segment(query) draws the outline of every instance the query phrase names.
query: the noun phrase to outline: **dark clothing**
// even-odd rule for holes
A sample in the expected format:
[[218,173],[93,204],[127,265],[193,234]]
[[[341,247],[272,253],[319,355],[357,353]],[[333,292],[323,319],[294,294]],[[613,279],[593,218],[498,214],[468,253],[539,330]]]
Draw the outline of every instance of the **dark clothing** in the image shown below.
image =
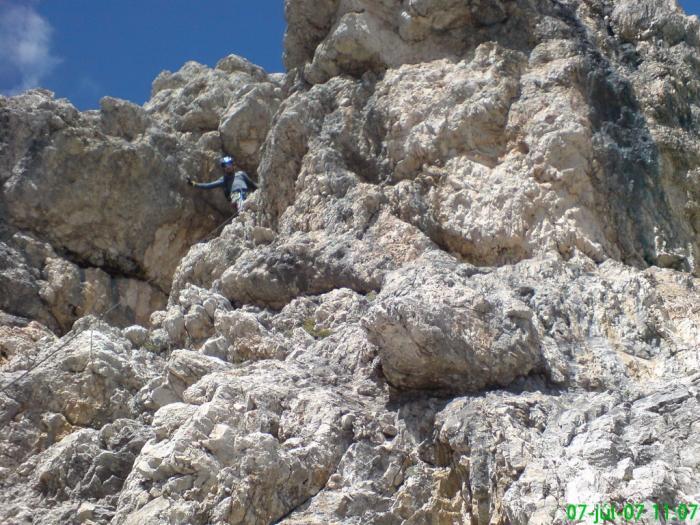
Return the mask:
[[197,188],[204,189],[222,188],[227,199],[231,201],[232,193],[236,193],[233,199],[237,199],[240,193],[240,201],[244,200],[250,191],[257,189],[257,184],[249,178],[247,174],[243,171],[239,171],[234,173],[224,173],[224,175],[215,181],[207,183],[194,183],[193,186]]
[[231,194],[231,202],[235,204],[239,204],[246,200],[248,194],[248,190],[244,189],[239,189],[241,190],[233,190]]

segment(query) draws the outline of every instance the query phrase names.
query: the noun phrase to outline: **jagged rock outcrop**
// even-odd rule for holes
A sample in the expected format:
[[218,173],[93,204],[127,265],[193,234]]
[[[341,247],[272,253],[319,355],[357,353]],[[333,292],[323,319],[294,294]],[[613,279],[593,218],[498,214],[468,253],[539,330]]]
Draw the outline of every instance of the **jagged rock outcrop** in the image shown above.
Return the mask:
[[[639,266],[650,264],[696,272],[698,250],[696,160],[697,136],[691,101],[697,97],[692,79],[698,76],[691,57],[698,51],[698,22],[682,16],[671,3],[653,2],[657,15],[635,3],[589,2],[409,2],[397,2],[339,4],[330,23],[305,22],[328,30],[315,50],[296,60],[308,81],[317,84],[343,73],[362,77],[362,82],[350,82],[344,93],[332,92],[335,79],[298,96],[312,104],[331,99],[307,119],[326,127],[303,142],[313,153],[299,149],[302,176],[306,165],[317,178],[349,169],[358,178],[384,182],[389,187],[383,192],[393,205],[393,214],[421,229],[436,243],[476,264],[503,264],[555,249],[565,256],[575,249],[599,261],[612,257]],[[651,46],[643,39],[634,50],[627,36],[633,22],[658,35],[659,43]],[[334,151],[335,169],[314,166],[323,145]],[[305,103],[293,98],[282,107],[277,125],[285,125],[284,114]],[[660,68],[679,80],[657,85],[651,82]],[[274,214],[291,203],[286,192],[272,196],[286,201],[268,206]],[[402,28],[419,25],[424,29],[414,39],[402,34]],[[304,54],[293,33],[286,36],[296,56]],[[289,2],[288,10],[306,12],[306,2]],[[278,180],[284,172],[276,169],[269,172],[285,188],[291,183]],[[307,181],[291,172],[297,186]]]
[[[656,523],[651,504],[697,503],[700,456],[692,438],[698,426],[700,322],[699,270],[700,136],[700,24],[670,0],[605,0],[329,1],[287,0],[286,75],[269,75],[239,57],[226,57],[213,70],[191,62],[154,80],[152,99],[143,107],[107,98],[100,111],[80,114],[40,90],[0,102],[15,132],[2,135],[0,213],[6,221],[0,242],[0,385],[0,459],[0,522],[32,523],[38,508],[44,523],[183,524],[564,524],[568,504],[645,503],[647,511],[639,523]],[[237,218],[206,242],[194,242],[222,216],[225,202],[181,188],[185,175],[203,178],[207,162],[221,151],[237,155],[262,183]],[[52,331],[118,300],[126,305],[119,330],[88,316],[59,340]],[[76,191],[81,208],[39,212],[25,206],[48,186],[62,207]],[[119,230],[125,211],[142,218],[156,193],[160,196],[142,231]],[[105,176],[119,196],[131,196],[126,209],[101,198]],[[80,236],[76,214],[96,222],[94,236]],[[75,145],[71,158],[57,162],[60,142]],[[101,180],[88,175],[90,163],[104,163]],[[158,290],[149,295],[144,280],[153,278]]]
[[[101,313],[120,301],[123,305],[111,318],[112,322],[147,324],[150,313],[165,303],[176,264],[192,244],[201,240],[231,213],[220,194],[202,195],[184,186],[184,177],[207,178],[216,166],[215,159],[223,150],[234,155],[254,174],[258,161],[258,151],[282,94],[279,80],[238,57],[230,56],[211,69],[191,61],[176,73],[163,72],[154,82],[153,97],[145,107],[105,96],[98,111],[79,113],[67,100],[55,100],[49,92],[37,90],[18,97],[2,99],[0,109],[3,126],[0,213],[8,227],[3,239],[2,276],[5,283],[1,309],[67,330],[75,319],[92,312]],[[260,114],[263,106],[269,114]]]
[[395,387],[477,391],[493,385],[508,386],[519,376],[527,375],[541,364],[541,352],[531,308],[509,289],[499,290],[497,282],[486,288],[475,274],[475,269],[456,264],[450,257],[425,257],[388,276],[365,322],[366,330],[378,343],[385,378]]

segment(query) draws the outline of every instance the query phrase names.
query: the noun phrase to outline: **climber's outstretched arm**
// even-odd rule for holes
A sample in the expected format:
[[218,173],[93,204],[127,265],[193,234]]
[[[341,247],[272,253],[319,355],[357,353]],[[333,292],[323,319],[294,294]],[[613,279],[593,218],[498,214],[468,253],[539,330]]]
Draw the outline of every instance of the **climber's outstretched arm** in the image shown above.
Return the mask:
[[224,186],[224,178],[222,177],[213,182],[205,183],[198,183],[194,181],[188,177],[187,179],[187,183],[192,186],[196,188],[203,189],[210,189],[222,187]]

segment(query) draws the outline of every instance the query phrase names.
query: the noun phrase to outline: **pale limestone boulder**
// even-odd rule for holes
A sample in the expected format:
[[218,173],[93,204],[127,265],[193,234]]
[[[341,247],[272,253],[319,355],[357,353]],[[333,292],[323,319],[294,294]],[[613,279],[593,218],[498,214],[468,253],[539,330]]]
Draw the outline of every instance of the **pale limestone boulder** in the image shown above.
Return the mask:
[[39,270],[32,263],[20,247],[14,246],[10,243],[0,242],[0,309],[13,315],[18,318],[34,319],[52,328],[57,329],[59,325],[40,296],[41,283]]
[[[44,136],[41,157],[17,157],[2,177],[8,223],[30,231],[59,251],[73,254],[72,262],[90,266],[118,269],[123,276],[140,277],[145,274],[163,288],[167,288],[172,270],[165,261],[189,244],[211,224],[211,220],[194,213],[181,216],[183,197],[193,203],[192,196],[182,195],[183,186],[178,186],[178,168],[169,146],[158,140],[158,129],[132,142],[109,138],[97,129],[91,115],[78,115],[70,124],[57,130],[51,126],[52,118],[66,109],[68,102],[55,100],[46,94],[33,93],[3,101],[2,111],[34,128],[33,135],[14,134],[5,141],[8,148],[29,155],[28,144],[35,137]],[[183,158],[195,154],[193,145],[182,142],[174,147]],[[140,220],[139,209],[157,209],[161,215],[149,214],[148,221]],[[179,231],[177,215],[188,223],[187,231]],[[124,226],[135,222],[139,224],[138,228]]]
[[110,322],[123,325],[132,322],[146,324],[151,312],[165,304],[166,296],[157,288],[136,279],[113,278],[107,273],[99,269],[93,268],[81,271],[80,267],[62,258],[47,258],[41,275],[45,279],[39,290],[39,295],[63,331],[68,331],[77,316],[105,313]]
[[[632,493],[650,509],[657,498],[680,497],[696,490],[696,484],[689,474],[694,468],[694,450],[679,449],[671,435],[661,436],[663,425],[660,420],[665,417],[678,417],[681,411],[690,410],[696,401],[687,391],[695,391],[697,378],[688,378],[673,388],[657,384],[649,385],[655,393],[631,402],[620,403],[620,398],[612,394],[589,395],[573,401],[575,407],[558,415],[559,425],[547,427],[526,468],[504,497],[510,519],[519,522],[537,518],[541,524],[547,518],[553,523],[564,523],[560,509],[562,504],[577,504],[587,502],[590,498],[604,500]],[[685,435],[697,423],[692,419],[680,423],[670,432],[674,435]],[[636,466],[635,458],[646,456],[650,460],[643,465]],[[558,473],[549,477],[549,468],[555,469]]]
[[277,359],[282,360],[290,351],[289,346],[285,344],[284,340],[269,332],[253,314],[239,311],[233,311],[216,316],[215,324],[217,333],[223,337],[222,343],[227,348],[226,360],[232,362],[242,362],[263,359]]
[[189,337],[194,340],[207,339],[213,332],[213,320],[203,306],[197,305],[190,308],[190,309],[184,318],[185,329]]
[[33,321],[28,323],[19,322],[14,326],[8,323],[0,327],[0,369],[8,368],[17,366],[17,360],[28,360],[36,357],[40,344],[54,339],[54,335],[47,327],[37,322]]
[[155,413],[152,424],[155,434],[156,439],[160,440],[171,437],[179,427],[183,425],[196,411],[196,407],[182,402],[168,404],[164,406]]
[[224,149],[233,155],[236,160],[245,166],[257,166],[260,161],[260,151],[271,125],[273,117],[277,111],[283,96],[282,90],[274,84],[267,83],[257,86],[230,105],[221,119],[219,130]]
[[470,268],[461,268],[446,258],[427,256],[389,276],[363,324],[378,347],[384,373],[391,384],[399,388],[444,389],[456,391],[477,391],[492,385],[506,386],[516,378],[536,370],[542,362],[536,329],[533,320],[534,315],[530,307],[507,290],[492,289],[485,293],[476,278],[470,279]]
[[[144,352],[132,349],[130,343],[121,337],[119,331],[87,318],[61,341],[45,338],[35,342],[35,349],[25,356],[17,355],[4,364],[0,379],[3,388],[1,417],[4,429],[0,443],[3,459],[0,464],[3,474],[0,489],[4,521],[20,518],[28,508],[36,508],[45,497],[63,502],[70,507],[74,502],[90,498],[106,500],[96,513],[109,516],[110,498],[118,493],[136,455],[147,438],[138,437],[151,432],[140,423],[120,419],[138,417],[142,411],[133,398],[135,392],[158,375],[163,364]],[[62,510],[55,515],[47,516],[47,523],[60,523]],[[30,367],[43,362],[41,366],[25,374]]]
[[301,294],[320,294],[342,286],[366,293],[380,286],[382,270],[373,268],[373,258],[389,259],[385,253],[365,253],[360,242],[348,236],[332,239],[316,236],[297,235],[281,246],[268,245],[245,254],[223,273],[220,282],[221,293],[233,302],[280,308]]
[[186,388],[197,382],[202,378],[212,373],[230,368],[229,364],[219,359],[207,356],[194,352],[182,350],[176,350],[171,355],[166,368],[165,385],[181,397]]
[[151,97],[145,108],[148,113],[158,115],[169,125],[178,131],[200,134],[218,129],[220,117],[233,99],[239,97],[249,89],[248,85],[256,81],[249,71],[212,69],[191,60],[175,73],[164,71],[153,81]]
[[162,323],[163,328],[167,334],[170,341],[175,344],[179,343],[183,338],[185,334],[185,321],[183,311],[179,306],[168,310],[167,315],[163,320]]
[[125,100],[116,99],[112,97],[103,97],[100,101],[100,114],[102,129],[106,134],[132,141],[145,132],[149,124],[145,111],[142,107]]
[[[131,405],[132,394],[151,379],[159,368],[159,360],[152,355],[138,349],[133,349],[131,343],[121,337],[121,332],[91,318],[86,318],[61,340],[41,340],[36,359],[41,360],[51,354],[51,360],[14,384],[9,392],[27,407],[36,407],[62,414],[73,425],[89,425],[100,426],[102,422],[119,417],[130,417],[136,408]],[[11,362],[9,370],[24,370],[20,355],[17,362]],[[3,384],[21,374],[4,372]],[[33,389],[32,385],[45,385]]]
[[[378,6],[361,3],[331,3],[318,10],[319,21],[314,27],[290,22],[286,50],[317,84],[303,94],[295,93],[282,105],[261,162],[261,177],[277,188],[276,195],[261,197],[273,225],[286,209],[290,224],[299,211],[288,209],[293,204],[326,202],[320,216],[330,214],[324,178],[345,179],[333,194],[346,192],[352,178],[343,173],[395,186],[388,199],[396,216],[418,227],[437,244],[478,264],[509,264],[555,248],[566,258],[577,250],[598,261],[613,258],[641,267],[651,264],[694,272],[697,254],[695,161],[687,155],[698,139],[688,126],[695,119],[687,87],[697,73],[685,64],[698,44],[698,27],[669,3],[616,5],[616,12],[606,19],[586,3],[570,10],[569,14],[551,13],[544,4],[521,5],[515,2],[413,2],[406,5],[388,1]],[[658,30],[663,45],[651,46],[644,39],[634,45],[616,40],[616,24],[634,24]],[[571,21],[577,17],[591,29],[614,74],[582,49]],[[671,74],[670,62],[680,82],[677,87],[653,76],[659,67]],[[292,19],[310,8],[303,1],[287,6]],[[296,126],[295,141],[284,144],[275,137],[288,136],[293,121]],[[628,67],[634,55],[646,58],[637,69]],[[608,52],[614,46],[629,46],[618,58]],[[620,113],[640,114],[639,119],[619,120]],[[600,71],[584,82],[580,71]],[[353,85],[339,75],[348,74],[358,79]],[[317,40],[319,44],[311,53],[304,47]],[[540,21],[530,28],[524,20]],[[635,140],[632,154],[627,138]],[[292,168],[281,160],[293,158]]]
[[202,306],[209,316],[213,316],[218,310],[230,310],[231,306],[227,299],[219,294],[217,294],[208,289],[199,287],[193,285],[189,285],[179,293],[179,304],[183,309],[188,310],[195,306]]
[[[15,486],[9,490],[16,478],[3,480],[3,496],[14,491],[15,499],[2,498],[4,516],[9,519],[8,523],[21,523],[35,511],[39,501],[36,494],[51,498],[55,504],[41,517],[43,522],[53,524],[64,523],[67,515],[73,520],[76,513],[86,519],[102,522],[111,518],[114,498],[121,488],[125,478],[142,446],[153,435],[150,430],[134,420],[121,419],[104,427],[101,431],[90,429],[79,430],[65,437],[55,446],[30,459],[20,467],[20,471],[32,471],[30,491],[25,491],[25,487]],[[89,499],[96,502],[77,505],[72,501]]]
[[200,144],[210,150],[205,144],[219,144],[227,154],[233,155],[243,168],[254,174],[259,161],[259,150],[267,134],[272,117],[284,94],[277,80],[270,77],[260,68],[240,57],[231,55],[221,60],[214,69],[192,61],[187,63],[177,72],[164,71],[154,80],[150,99],[144,107],[147,114],[157,119],[171,129],[206,141]]
[[123,329],[123,335],[133,344],[137,346],[141,346],[147,341],[149,334],[148,330],[141,326],[137,325],[133,325]]
[[533,313],[532,320],[537,330],[545,367],[550,378],[557,383],[589,390],[614,389],[658,378],[668,373],[684,377],[693,373],[697,357],[693,350],[697,345],[696,326],[700,325],[694,294],[686,292],[698,288],[697,279],[672,270],[652,268],[640,273],[612,260],[598,266],[588,258],[577,257],[566,263],[556,258],[526,261],[511,267],[504,267],[479,278],[487,289],[506,282],[521,301],[526,303]]
[[285,2],[289,26],[285,36],[285,62],[288,67],[305,67],[305,78],[314,83],[323,83],[331,77],[343,74],[360,75],[369,70],[379,71],[409,63],[426,62],[437,58],[461,56],[468,50],[466,41],[477,40],[483,27],[497,27],[507,21],[511,6],[500,0],[485,3],[476,1],[464,2],[436,0],[403,2],[396,0],[387,0],[378,4],[366,1],[350,2],[327,1],[320,4],[302,0]]
[[299,1],[285,1],[285,14],[288,25],[285,35],[284,58],[285,67],[289,69],[301,66],[312,57],[316,48],[326,35],[333,23],[339,4],[339,0],[322,0],[321,2]]
[[205,243],[194,244],[189,251],[180,261],[173,278],[173,283],[169,303],[174,304],[180,300],[180,293],[191,284],[200,288],[209,289],[228,267],[234,264],[238,257],[246,251],[254,246],[248,234],[250,230],[242,223],[237,221],[225,227],[218,236]]

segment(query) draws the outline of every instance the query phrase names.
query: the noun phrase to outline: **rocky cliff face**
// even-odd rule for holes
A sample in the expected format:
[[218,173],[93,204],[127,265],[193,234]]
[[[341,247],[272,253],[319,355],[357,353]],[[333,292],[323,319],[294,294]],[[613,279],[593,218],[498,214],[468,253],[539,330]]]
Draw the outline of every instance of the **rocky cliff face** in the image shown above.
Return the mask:
[[[287,0],[286,75],[269,75],[239,57],[226,57],[213,70],[191,62],[154,80],[152,99],[143,107],[106,97],[99,111],[82,113],[43,90],[0,101],[0,234],[0,382],[0,504],[0,521],[8,523],[220,524],[565,524],[567,504],[646,503],[641,523],[656,523],[651,504],[696,503],[700,498],[700,452],[695,441],[700,403],[700,23],[682,13],[674,0],[384,0],[380,2]],[[230,210],[219,195],[195,193],[183,184],[185,176],[203,179],[221,151],[237,156],[261,184],[239,217],[219,231]]]

